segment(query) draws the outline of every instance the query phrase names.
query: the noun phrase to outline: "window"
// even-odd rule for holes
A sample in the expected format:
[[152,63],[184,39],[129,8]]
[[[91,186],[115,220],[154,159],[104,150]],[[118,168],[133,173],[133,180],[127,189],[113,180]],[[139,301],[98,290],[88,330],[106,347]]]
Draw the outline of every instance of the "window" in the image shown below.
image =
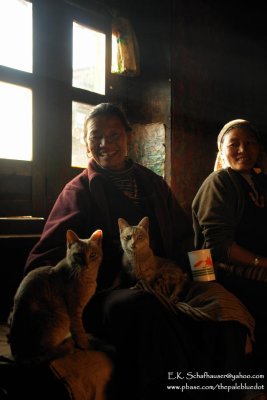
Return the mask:
[[32,73],[32,6],[31,2],[23,0],[0,0],[0,64],[9,67]]
[[1,109],[0,132],[0,143],[1,141],[0,154],[0,158],[32,161],[32,90],[16,85],[0,82],[0,99]]
[[98,32],[80,24],[73,22],[73,85],[74,87],[83,89],[102,94],[105,94],[105,34]]
[[84,136],[83,128],[85,119],[88,114],[93,106],[84,103],[72,102],[72,158],[71,165],[74,167],[86,167],[88,163],[88,159],[86,155]]
[[[72,77],[72,83],[73,87],[104,95],[105,93],[105,76],[106,66],[105,62],[106,56],[106,35],[103,33],[75,21],[73,23],[73,32]],[[86,167],[88,163],[88,159],[86,155],[83,134],[84,121],[93,105],[72,101],[72,156],[71,163],[72,167]]]
[[[0,153],[0,157],[6,159],[11,159],[24,160],[28,161],[32,160],[32,89],[0,81],[0,138],[1,142]],[[0,64],[7,67],[26,72],[32,73],[32,3],[24,0],[0,0]]]
[[83,127],[84,119],[93,105],[109,100],[107,90],[110,86],[111,66],[110,55],[111,17],[92,10],[86,9],[66,0],[56,1],[0,0],[0,130],[0,217],[23,215],[47,216],[59,193],[67,182],[81,171],[88,163],[83,137]]

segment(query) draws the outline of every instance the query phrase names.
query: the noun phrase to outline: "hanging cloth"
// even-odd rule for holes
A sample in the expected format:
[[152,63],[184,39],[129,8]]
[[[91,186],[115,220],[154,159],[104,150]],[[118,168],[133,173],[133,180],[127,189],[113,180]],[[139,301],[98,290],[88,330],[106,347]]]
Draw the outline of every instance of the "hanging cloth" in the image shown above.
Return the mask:
[[121,17],[117,17],[113,19],[112,26],[112,65],[111,72],[114,73],[129,76],[136,76],[140,74],[139,55],[139,50],[137,41],[135,33],[128,19]]

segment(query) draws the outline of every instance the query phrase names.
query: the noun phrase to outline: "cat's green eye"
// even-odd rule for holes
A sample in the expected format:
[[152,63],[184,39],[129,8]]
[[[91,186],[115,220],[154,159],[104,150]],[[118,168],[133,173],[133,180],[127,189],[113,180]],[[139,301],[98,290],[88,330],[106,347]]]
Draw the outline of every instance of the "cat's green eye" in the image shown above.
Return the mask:
[[125,238],[126,241],[129,241],[130,240],[132,236],[131,235],[127,235]]
[[137,239],[140,240],[144,239],[143,238],[143,235],[141,234],[139,235],[138,235]]
[[90,255],[90,259],[95,259],[97,255],[97,253],[96,252],[92,252]]

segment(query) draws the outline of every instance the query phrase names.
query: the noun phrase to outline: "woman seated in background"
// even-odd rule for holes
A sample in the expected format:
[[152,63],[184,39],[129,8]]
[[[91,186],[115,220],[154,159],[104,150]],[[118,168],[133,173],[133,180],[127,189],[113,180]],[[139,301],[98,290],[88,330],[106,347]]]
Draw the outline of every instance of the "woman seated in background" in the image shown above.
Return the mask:
[[238,119],[229,122],[223,127],[217,138],[218,154],[215,166],[215,171],[206,178],[193,200],[192,209],[196,248],[211,248],[213,259],[217,263],[217,277],[220,283],[242,300],[256,320],[256,343],[254,348],[256,364],[267,376],[267,248],[267,177],[263,172],[264,153],[261,136],[256,128],[248,120]]
[[[120,270],[122,253],[119,236],[118,217],[126,219],[129,223],[135,225],[145,216],[149,216],[150,226],[150,242],[155,255],[165,257],[175,261],[185,269],[187,265],[187,252],[193,249],[193,232],[191,223],[179,205],[164,179],[148,169],[126,158],[131,128],[122,110],[113,104],[103,103],[94,108],[85,122],[84,134],[87,151],[91,158],[87,169],[67,184],[58,198],[49,216],[40,240],[30,253],[27,263],[25,273],[34,268],[44,265],[54,265],[65,255],[66,247],[65,238],[67,229],[72,229],[81,237],[87,238],[97,229],[102,229],[104,258],[98,279],[98,292],[90,302],[84,314],[84,325],[89,331],[113,344],[117,352],[117,356],[114,399],[155,400],[171,397],[171,390],[167,391],[166,384],[173,384],[174,380],[168,381],[168,371],[174,376],[191,371],[208,371],[229,372],[242,370],[244,358],[244,350],[247,331],[244,325],[236,321],[196,321],[181,312],[173,315],[155,298],[149,293],[128,288],[112,290],[112,286]],[[199,391],[179,392],[179,398],[201,399]],[[202,395],[207,398],[207,391]]]

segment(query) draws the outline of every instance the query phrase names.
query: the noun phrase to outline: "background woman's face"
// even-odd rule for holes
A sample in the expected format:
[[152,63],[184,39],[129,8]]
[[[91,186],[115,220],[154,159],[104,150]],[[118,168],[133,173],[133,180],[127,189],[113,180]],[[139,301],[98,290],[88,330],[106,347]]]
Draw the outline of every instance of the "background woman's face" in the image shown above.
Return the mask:
[[234,128],[225,134],[222,145],[222,150],[221,148],[223,159],[225,164],[235,170],[240,172],[249,173],[255,165],[258,159],[260,150],[260,146],[257,140],[252,132],[248,128],[244,127]]
[[127,153],[128,135],[122,122],[117,116],[102,116],[101,117],[97,117],[88,122],[87,131],[87,148],[91,153],[96,162],[105,168],[113,170],[120,170],[124,168],[125,164],[125,157]]

